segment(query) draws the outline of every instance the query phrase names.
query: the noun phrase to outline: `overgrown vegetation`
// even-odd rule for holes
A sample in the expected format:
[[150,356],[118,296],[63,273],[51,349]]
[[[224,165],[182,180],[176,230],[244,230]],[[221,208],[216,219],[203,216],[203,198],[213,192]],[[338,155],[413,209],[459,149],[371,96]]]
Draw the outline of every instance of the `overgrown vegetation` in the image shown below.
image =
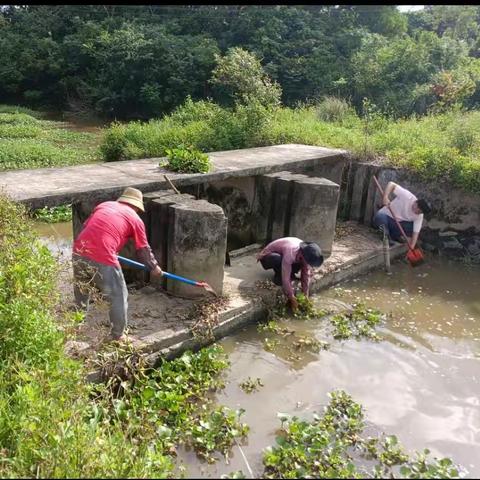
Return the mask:
[[[209,397],[211,391],[222,386],[219,374],[228,364],[219,347],[212,347],[197,354],[186,353],[174,362],[166,362],[148,376],[139,362],[135,363],[134,375],[125,375],[125,367],[110,369],[110,381],[96,386],[86,383],[84,366],[64,355],[64,332],[79,319],[59,307],[60,296],[56,289],[58,265],[47,248],[38,241],[31,229],[25,209],[2,197],[0,207],[0,381],[0,477],[64,477],[144,477],[175,477],[173,457],[176,445],[184,443],[193,447],[198,454],[212,462],[217,452],[227,456],[235,437],[241,438],[249,429],[239,420],[241,413],[214,404]],[[114,364],[133,365],[131,352],[106,349],[105,354],[106,363],[113,358]]]
[[32,213],[32,217],[46,223],[50,223],[67,222],[72,220],[72,204],[66,204],[53,207],[49,207],[47,206],[36,210]]
[[480,164],[478,157],[480,150],[480,111],[464,112],[459,110],[396,121],[377,112],[370,101],[367,115],[361,118],[350,110],[345,114],[338,114],[339,120],[319,121],[316,106],[293,109],[286,108],[268,109],[258,105],[238,106],[234,109],[224,109],[210,102],[194,102],[189,98],[185,104],[177,109],[171,116],[144,124],[134,122],[126,125],[117,125],[107,130],[102,148],[105,160],[164,156],[168,148],[187,143],[204,152],[287,143],[299,143],[347,149],[358,159],[380,158],[385,164],[410,168],[417,172],[422,179],[441,181],[445,180],[467,191],[480,193]]
[[63,128],[61,123],[35,118],[29,110],[16,107],[0,106],[0,170],[71,165],[85,163],[90,163],[100,158],[98,152],[99,134],[74,132]]
[[[281,421],[281,429],[277,436],[275,446],[267,448],[263,457],[264,469],[263,478],[439,478],[459,478],[459,470],[449,458],[430,459],[428,450],[418,453],[413,458],[405,452],[395,436],[367,437],[362,436],[365,427],[363,407],[354,401],[346,392],[340,390],[330,393],[330,402],[325,408],[322,416],[315,414],[311,423],[285,414],[278,414]],[[369,468],[368,463],[376,465]]]

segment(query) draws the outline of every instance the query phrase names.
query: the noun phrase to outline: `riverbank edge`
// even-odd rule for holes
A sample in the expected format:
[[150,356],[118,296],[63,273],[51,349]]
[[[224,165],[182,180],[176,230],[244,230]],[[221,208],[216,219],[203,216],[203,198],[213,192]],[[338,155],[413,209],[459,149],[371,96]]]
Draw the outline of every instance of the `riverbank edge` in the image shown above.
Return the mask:
[[[230,308],[219,314],[218,324],[212,330],[212,337],[208,338],[194,336],[188,327],[164,337],[159,341],[146,342],[138,348],[138,352],[145,355],[145,361],[148,366],[154,368],[164,359],[170,360],[179,356],[187,350],[196,351],[217,341],[252,323],[259,322],[265,320],[269,312],[268,304],[259,296],[251,296],[243,306]],[[384,257],[382,249],[357,254],[359,255],[342,264],[334,270],[326,273],[319,278],[312,279],[310,290],[313,295],[342,281],[346,281],[380,267],[384,266]],[[391,260],[397,259],[406,253],[407,245],[398,244],[390,248],[390,256]],[[87,381],[96,383],[102,381],[102,376],[100,370],[93,370],[87,374]]]

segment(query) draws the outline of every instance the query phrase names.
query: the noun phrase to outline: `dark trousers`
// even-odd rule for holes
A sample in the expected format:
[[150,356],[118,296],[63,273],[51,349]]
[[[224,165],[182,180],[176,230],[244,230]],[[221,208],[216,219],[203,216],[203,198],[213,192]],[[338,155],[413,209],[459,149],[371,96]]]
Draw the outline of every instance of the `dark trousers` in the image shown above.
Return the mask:
[[[277,253],[270,253],[261,259],[260,262],[262,266],[265,270],[273,269],[275,273],[274,278],[274,283],[278,285],[282,285],[282,255]],[[300,271],[301,267],[300,263],[297,262],[292,264],[291,279],[294,279],[296,274]]]
[[[396,223],[395,220],[385,213],[380,213],[380,211],[374,216],[373,223],[377,228],[381,229],[385,229],[390,239],[397,241],[402,237],[401,232]],[[402,221],[400,223],[407,236],[411,237],[413,232],[413,222],[409,221]]]

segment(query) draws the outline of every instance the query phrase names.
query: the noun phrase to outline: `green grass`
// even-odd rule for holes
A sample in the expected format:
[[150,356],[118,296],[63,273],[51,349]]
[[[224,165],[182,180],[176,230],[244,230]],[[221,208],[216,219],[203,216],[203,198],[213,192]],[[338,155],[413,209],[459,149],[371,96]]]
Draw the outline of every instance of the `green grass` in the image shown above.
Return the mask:
[[163,157],[168,149],[187,143],[204,152],[289,143],[298,143],[345,149],[351,151],[356,158],[362,160],[380,159],[384,164],[409,168],[415,171],[424,179],[447,180],[466,191],[480,193],[480,111],[467,112],[453,111],[442,114],[396,120],[376,116],[367,123],[350,110],[346,110],[337,115],[330,115],[324,118],[333,117],[332,121],[320,120],[318,107],[280,108],[270,112],[260,111],[254,108],[249,109],[226,110],[205,102],[198,106],[189,100],[173,114],[161,120],[152,120],[147,123],[134,122],[129,124],[117,125],[107,130],[101,149],[105,160],[116,160],[147,157]]
[[49,167],[75,165],[95,162],[101,160],[98,146],[101,140],[102,133],[91,133],[71,131],[63,128],[64,123],[45,120],[40,119],[42,114],[20,107],[0,105],[0,170]]
[[191,145],[202,152],[206,152],[291,143],[307,144],[350,150],[357,159],[364,160],[380,159],[384,164],[409,168],[417,172],[420,178],[431,180],[445,180],[469,192],[480,193],[480,111],[463,112],[459,111],[397,120],[376,116],[368,124],[351,110],[334,104],[330,98],[328,112],[319,113],[319,106],[301,107],[295,109],[281,108],[270,111],[255,105],[238,107],[234,110],[224,109],[210,102],[194,102],[188,99],[175,112],[161,119],[153,119],[147,122],[114,123],[103,132],[95,133],[74,132],[61,128],[61,123],[42,120],[27,109],[0,106],[0,169],[33,168],[84,164],[102,160],[111,161],[143,158],[164,157],[168,149],[177,148],[181,145]]

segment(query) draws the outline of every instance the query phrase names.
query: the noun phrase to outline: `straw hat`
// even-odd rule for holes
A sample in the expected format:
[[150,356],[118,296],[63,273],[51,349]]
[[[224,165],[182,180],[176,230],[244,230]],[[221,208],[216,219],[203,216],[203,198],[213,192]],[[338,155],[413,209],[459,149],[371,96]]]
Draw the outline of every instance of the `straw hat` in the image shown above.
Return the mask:
[[117,201],[120,202],[129,204],[138,208],[143,212],[145,211],[143,201],[143,196],[141,191],[137,189],[131,187],[127,187]]

